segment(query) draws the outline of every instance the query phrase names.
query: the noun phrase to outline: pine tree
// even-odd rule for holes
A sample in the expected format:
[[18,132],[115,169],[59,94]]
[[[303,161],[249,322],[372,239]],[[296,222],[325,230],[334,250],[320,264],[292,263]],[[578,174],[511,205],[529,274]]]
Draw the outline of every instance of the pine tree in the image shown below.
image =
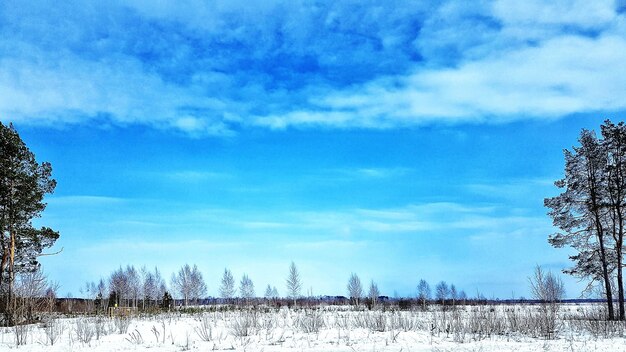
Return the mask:
[[163,309],[170,310],[172,307],[173,303],[173,299],[169,292],[167,291],[165,291],[161,302],[161,308]]
[[574,266],[565,272],[581,278],[590,279],[589,290],[596,282],[601,284],[606,297],[608,317],[612,321],[615,317],[613,305],[614,280],[613,273],[617,271],[618,296],[620,319],[624,319],[624,293],[622,287],[622,255],[624,224],[624,203],[626,196],[625,158],[626,128],[622,122],[616,126],[607,120],[602,127],[604,140],[599,140],[593,131],[582,130],[579,140],[580,146],[564,151],[565,161],[565,177],[555,182],[556,187],[563,189],[562,193],[555,197],[544,199],[544,205],[551,210],[547,213],[553,219],[553,225],[561,231],[549,236],[548,242],[556,248],[570,246],[579,252],[569,257],[574,261]]
[[34,271],[40,266],[36,258],[41,255],[43,250],[52,246],[59,236],[58,232],[46,227],[39,229],[33,228],[31,220],[40,216],[47,204],[42,201],[45,195],[53,192],[56,186],[56,181],[51,177],[52,169],[50,163],[37,163],[34,155],[26,146],[12,125],[6,126],[0,122],[0,249],[1,253],[0,264],[0,287],[4,288],[6,306],[0,307],[6,315],[9,322],[12,323],[13,287],[16,272],[25,271]]

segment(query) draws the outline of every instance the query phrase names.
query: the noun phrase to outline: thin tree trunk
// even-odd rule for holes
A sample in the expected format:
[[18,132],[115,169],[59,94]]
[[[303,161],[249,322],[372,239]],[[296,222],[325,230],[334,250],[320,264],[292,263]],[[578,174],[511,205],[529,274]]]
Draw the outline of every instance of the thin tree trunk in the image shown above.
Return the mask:
[[602,227],[597,210],[595,214],[597,224],[598,232],[598,238],[600,249],[600,256],[605,289],[607,301],[608,315],[609,313],[609,320],[614,320],[615,316],[613,302],[613,294],[611,284],[611,280],[609,275],[607,259],[604,243],[603,227]]
[[622,259],[622,252],[620,249],[617,254],[617,282],[618,290],[619,312],[619,320],[626,320],[624,306],[624,297],[623,282]]
[[615,245],[616,249],[617,263],[616,267],[617,271],[618,300],[619,304],[619,320],[625,320],[624,301],[623,278],[623,271],[622,264],[623,260],[622,255],[622,247],[624,232],[623,205],[622,207],[623,197],[623,190],[622,186],[624,181],[624,176],[622,172],[623,166],[623,154],[624,154],[621,142],[622,140],[621,132],[617,137],[618,142],[615,159],[616,161],[616,196],[615,201],[618,224],[618,231]]
[[[4,274],[8,259],[8,251],[6,247],[3,242],[2,249],[2,257],[0,260],[0,287],[2,286],[4,279]],[[4,237],[4,234],[1,235]],[[3,237],[3,241],[4,243],[4,239]]]
[[[11,229],[10,234],[9,266],[8,267],[9,271],[8,286],[8,294],[9,292],[8,299],[9,309],[8,311],[11,316],[14,314],[15,310],[14,297],[13,290],[15,274],[14,271],[15,246],[15,233],[14,229]],[[13,324],[14,322],[12,316],[10,323]]]
[[[618,223],[619,229],[617,239],[615,244],[616,248],[617,266],[616,264],[617,274],[618,297],[619,307],[619,320],[626,320],[624,302],[623,277],[623,271],[622,264],[623,260],[622,256],[623,232],[623,216],[621,210],[621,208],[618,204]],[[618,202],[621,202],[621,199],[618,199]]]
[[596,231],[596,235],[598,239],[600,252],[600,258],[602,270],[602,274],[604,282],[604,286],[606,294],[609,320],[614,320],[615,318],[613,303],[613,297],[607,259],[606,251],[604,241],[604,230],[600,216],[600,207],[598,204],[598,200],[596,191],[597,183],[593,169],[588,169],[588,173],[590,184],[590,193],[593,212],[595,219]]

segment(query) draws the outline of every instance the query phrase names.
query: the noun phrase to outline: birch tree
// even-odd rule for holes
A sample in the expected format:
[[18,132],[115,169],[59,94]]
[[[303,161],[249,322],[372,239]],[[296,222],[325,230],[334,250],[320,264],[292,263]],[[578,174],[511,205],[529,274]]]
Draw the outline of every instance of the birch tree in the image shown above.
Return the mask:
[[376,283],[372,280],[370,284],[369,289],[368,296],[372,304],[372,306],[376,306],[377,305],[378,297],[380,296],[380,292]]
[[417,287],[417,297],[422,303],[422,308],[425,309],[427,301],[431,299],[431,291],[430,286],[426,280],[422,279],[421,279]]
[[292,261],[289,269],[289,273],[286,282],[288,296],[293,299],[294,305],[296,304],[296,300],[301,294],[302,284],[298,270],[294,262]]
[[268,284],[266,288],[265,293],[264,295],[267,300],[273,299],[273,291],[271,285]]
[[242,278],[240,282],[240,293],[242,298],[246,300],[246,302],[247,302],[255,296],[254,285],[252,281],[248,276],[247,274],[243,274]]
[[436,286],[435,291],[436,299],[440,301],[441,301],[442,306],[444,304],[446,299],[448,298],[450,291],[448,286],[446,282],[444,281],[440,281]]
[[358,276],[354,273],[352,273],[348,281],[347,288],[348,294],[350,299],[358,306],[360,300],[363,295],[363,288],[360,280]]
[[202,275],[196,265],[192,267],[186,264],[177,273],[172,275],[172,286],[184,301],[186,307],[190,301],[195,301],[197,304],[197,300],[206,294],[207,288]]
[[233,276],[231,272],[228,268],[225,268],[221,281],[219,289],[219,293],[221,298],[228,300],[233,298],[236,294],[235,287],[235,281]]

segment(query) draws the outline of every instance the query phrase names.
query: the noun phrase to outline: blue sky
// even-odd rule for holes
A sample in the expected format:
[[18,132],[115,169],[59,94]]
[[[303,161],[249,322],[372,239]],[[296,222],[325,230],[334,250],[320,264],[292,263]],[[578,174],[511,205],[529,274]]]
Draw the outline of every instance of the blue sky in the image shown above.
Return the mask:
[[[260,292],[269,282],[282,292],[289,262],[295,260],[306,286],[316,294],[343,294],[351,271],[377,282],[383,294],[413,295],[418,279],[453,282],[472,296],[478,291],[489,297],[528,296],[527,279],[536,263],[556,271],[568,266],[568,250],[549,248],[547,235],[553,232],[542,199],[558,192],[551,183],[563,175],[562,149],[574,145],[581,128],[597,128],[605,117],[620,121],[626,108],[626,24],[621,1],[524,1],[463,2],[345,1],[328,3],[311,1],[188,1],[135,1],[91,3],[5,2],[0,3],[0,120],[13,123],[40,160],[51,161],[59,185],[39,223],[61,230],[62,254],[41,259],[51,278],[60,282],[63,292],[77,293],[84,281],[98,279],[123,264],[158,266],[167,277],[185,263],[196,263],[204,273],[211,296],[216,294],[220,274],[226,266],[238,277],[247,272]],[[577,297],[582,285],[566,277],[569,297]]]

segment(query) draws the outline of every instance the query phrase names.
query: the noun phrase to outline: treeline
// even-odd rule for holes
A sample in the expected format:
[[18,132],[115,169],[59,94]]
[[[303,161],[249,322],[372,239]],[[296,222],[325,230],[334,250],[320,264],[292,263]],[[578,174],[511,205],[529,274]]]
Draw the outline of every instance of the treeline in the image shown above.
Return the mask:
[[[175,306],[185,307],[210,304],[243,305],[268,304],[275,306],[310,306],[319,304],[340,305],[348,304],[373,308],[378,305],[400,304],[404,308],[416,306],[424,306],[434,303],[446,305],[464,304],[469,301],[465,291],[457,289],[455,285],[441,281],[431,290],[429,283],[422,279],[417,283],[415,294],[407,298],[385,296],[381,294],[376,283],[372,279],[366,292],[359,277],[354,272],[350,275],[346,287],[347,296],[313,296],[311,292],[303,295],[302,290],[303,285],[297,266],[292,261],[285,279],[285,295],[280,295],[276,286],[267,285],[262,295],[257,295],[253,281],[245,272],[238,281],[229,269],[225,268],[221,278],[217,280],[218,297],[208,297],[206,281],[197,266],[186,264],[172,274],[168,283],[158,268],[149,269],[144,266],[138,269],[132,265],[121,267],[111,272],[107,279],[103,278],[96,282],[86,282],[79,292],[89,311],[103,311],[109,307],[128,307],[146,310],[157,308],[170,309]],[[485,300],[480,295],[472,301]]]
[[[106,314],[122,316],[139,312],[157,313],[161,311],[221,311],[243,308],[253,308],[257,311],[284,307],[297,308],[317,308],[321,306],[343,306],[336,309],[363,310],[417,310],[430,311],[431,304],[445,311],[449,308],[454,309],[459,306],[505,303],[507,301],[489,300],[479,293],[474,297],[468,297],[464,290],[459,290],[455,285],[440,281],[431,290],[431,285],[424,279],[418,281],[414,293],[407,297],[401,297],[395,293],[392,297],[381,294],[377,284],[372,279],[366,292],[358,275],[354,273],[350,275],[345,288],[346,295],[328,296],[313,296],[312,291],[302,294],[303,284],[296,265],[292,262],[284,282],[285,294],[281,295],[275,286],[267,285],[264,295],[257,295],[251,278],[244,273],[238,281],[227,267],[217,280],[218,297],[207,297],[207,283],[197,266],[185,264],[166,281],[158,268],[137,267],[130,265],[113,270],[107,277],[95,282],[86,282],[80,290],[80,298],[71,296],[58,297],[59,284],[49,281],[40,268],[32,272],[17,274],[14,299],[16,323],[26,324],[46,319],[56,312],[74,314]],[[537,267],[534,276],[529,278],[533,301],[517,301],[516,303],[544,303],[541,309],[545,316],[554,320],[564,293],[563,284],[558,277]]]

